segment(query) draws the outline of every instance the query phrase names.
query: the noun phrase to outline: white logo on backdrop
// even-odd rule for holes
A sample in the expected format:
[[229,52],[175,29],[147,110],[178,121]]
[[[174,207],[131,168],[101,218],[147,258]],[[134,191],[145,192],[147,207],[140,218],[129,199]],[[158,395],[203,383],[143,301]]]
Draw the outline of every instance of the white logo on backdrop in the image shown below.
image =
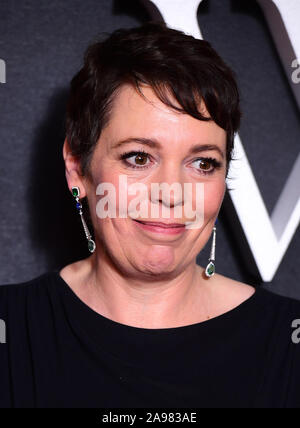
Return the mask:
[[0,83],[6,83],[6,64],[4,60],[2,59],[0,59]]
[[6,325],[4,320],[0,319],[0,344],[2,344],[6,343]]
[[[267,282],[272,280],[295,232],[299,223],[300,217],[300,153],[298,156],[272,213],[270,218],[240,138],[236,134],[234,156],[237,160],[231,165],[229,176],[234,178],[233,184],[234,190],[228,190],[263,281]],[[269,26],[280,57],[299,107],[300,109],[300,84],[295,84],[292,78],[292,67],[296,58],[300,59],[300,0],[257,0],[261,7]],[[152,12],[157,14],[158,11],[168,26],[180,30],[197,38],[203,38],[197,20],[197,11],[202,0],[144,0],[145,6]]]

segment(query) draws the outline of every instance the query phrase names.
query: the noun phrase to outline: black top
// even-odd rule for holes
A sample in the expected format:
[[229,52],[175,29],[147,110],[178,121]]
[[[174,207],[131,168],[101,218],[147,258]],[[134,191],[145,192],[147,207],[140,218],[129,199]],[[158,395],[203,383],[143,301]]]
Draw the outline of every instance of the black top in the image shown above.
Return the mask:
[[116,322],[97,313],[79,299],[57,271],[52,271],[26,282],[0,287],[0,317],[6,324],[6,343],[0,344],[0,407],[72,407],[117,408],[136,407],[181,408],[260,407],[277,408],[292,407],[300,408],[300,344],[295,343],[300,336],[292,325],[294,320],[300,320],[300,301],[279,295],[259,287],[252,296],[235,308],[224,314],[203,322],[177,328],[147,329],[130,326]]

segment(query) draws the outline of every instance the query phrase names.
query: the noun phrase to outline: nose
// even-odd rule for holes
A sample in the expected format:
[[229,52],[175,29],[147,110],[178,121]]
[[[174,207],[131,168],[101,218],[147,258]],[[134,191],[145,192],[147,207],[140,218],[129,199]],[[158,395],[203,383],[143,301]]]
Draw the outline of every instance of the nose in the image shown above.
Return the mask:
[[[163,164],[152,178],[150,193],[152,202],[156,203],[160,203],[165,206],[171,208],[182,205],[184,200],[184,194],[183,196],[184,186],[184,180],[182,172],[180,166],[173,161],[170,161]],[[159,185],[159,191],[157,190]]]

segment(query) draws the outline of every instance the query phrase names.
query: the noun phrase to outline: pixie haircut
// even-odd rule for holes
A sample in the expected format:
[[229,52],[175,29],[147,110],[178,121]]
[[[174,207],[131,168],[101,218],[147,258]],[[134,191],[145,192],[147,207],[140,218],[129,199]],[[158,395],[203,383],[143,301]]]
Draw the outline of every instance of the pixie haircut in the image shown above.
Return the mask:
[[[73,78],[71,82],[66,115],[66,136],[71,152],[80,162],[82,175],[90,175],[90,161],[102,131],[108,123],[113,104],[119,89],[125,84],[130,84],[143,96],[140,85],[149,85],[160,100],[169,107],[203,121],[212,120],[226,131],[226,177],[232,157],[235,132],[239,129],[241,115],[239,103],[240,97],[234,73],[224,62],[209,42],[195,38],[180,31],[169,28],[163,23],[151,21],[141,26],[129,29],[119,29],[110,34],[103,40],[97,40],[88,47],[85,53],[83,66]],[[203,116],[198,109],[202,99],[210,116]],[[181,107],[173,104],[167,94],[171,94]]]

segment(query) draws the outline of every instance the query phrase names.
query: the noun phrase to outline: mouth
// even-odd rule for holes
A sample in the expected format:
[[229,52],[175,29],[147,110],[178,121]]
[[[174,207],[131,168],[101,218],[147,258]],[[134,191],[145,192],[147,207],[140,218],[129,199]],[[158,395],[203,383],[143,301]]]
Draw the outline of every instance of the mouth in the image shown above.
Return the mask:
[[142,221],[134,219],[135,223],[140,227],[145,230],[156,233],[169,234],[173,235],[174,234],[178,234],[183,233],[186,229],[185,224],[173,223],[151,222]]

